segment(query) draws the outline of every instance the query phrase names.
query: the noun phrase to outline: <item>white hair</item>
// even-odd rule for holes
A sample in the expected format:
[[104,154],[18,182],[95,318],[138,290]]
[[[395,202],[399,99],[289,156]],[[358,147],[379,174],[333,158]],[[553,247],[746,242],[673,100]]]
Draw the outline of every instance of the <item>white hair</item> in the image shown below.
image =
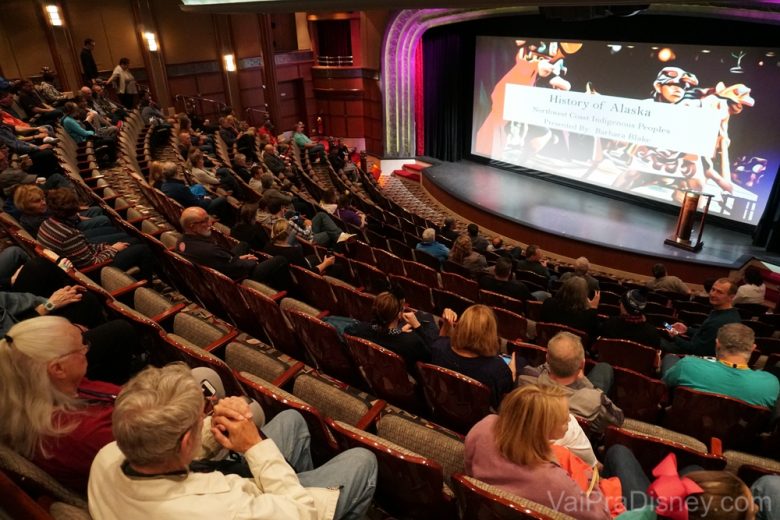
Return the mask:
[[0,440],[25,457],[31,458],[38,453],[47,456],[44,444],[45,438],[62,436],[76,428],[77,421],[60,424],[53,421],[54,412],[61,410],[74,410],[83,404],[80,400],[64,394],[55,388],[48,375],[48,363],[73,351],[73,346],[62,340],[71,324],[66,318],[54,316],[41,316],[22,321],[11,328],[0,342],[0,401],[3,407],[3,419],[0,423]]
[[139,466],[165,464],[177,460],[182,436],[188,431],[197,433],[204,402],[202,391],[185,363],[174,363],[161,368],[149,367],[130,380],[120,393],[116,401],[112,418],[113,424],[113,434],[120,449],[130,463]]
[[423,231],[422,236],[422,240],[425,242],[431,242],[435,241],[436,237],[436,233],[434,229],[432,228],[427,228]]

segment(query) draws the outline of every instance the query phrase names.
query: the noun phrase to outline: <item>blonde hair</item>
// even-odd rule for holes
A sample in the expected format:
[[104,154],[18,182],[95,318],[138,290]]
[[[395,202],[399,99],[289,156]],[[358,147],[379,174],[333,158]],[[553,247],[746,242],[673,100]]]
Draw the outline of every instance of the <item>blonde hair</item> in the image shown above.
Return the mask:
[[289,225],[286,219],[280,219],[275,222],[272,227],[271,232],[271,239],[275,242],[286,242],[288,235],[288,227]]
[[482,356],[489,357],[498,355],[499,343],[496,318],[492,310],[485,305],[477,304],[467,308],[457,322],[451,341],[453,349],[460,351],[467,351]]
[[29,205],[32,200],[41,200],[45,199],[45,195],[42,189],[33,184],[21,184],[15,190],[13,196],[14,206],[23,213],[28,213],[31,209]]
[[201,389],[188,367],[179,361],[161,368],[150,367],[142,371],[127,383],[116,400],[112,420],[112,430],[118,446],[130,464],[144,466],[168,463],[177,458],[183,434],[189,431],[197,436],[204,400]]
[[163,177],[163,161],[152,161],[150,165],[149,171],[148,180],[150,184],[154,184],[158,181],[162,181]]
[[66,318],[54,316],[42,316],[29,319],[15,324],[0,342],[0,400],[4,409],[3,419],[0,423],[0,441],[25,457],[32,458],[38,453],[47,456],[45,444],[46,438],[62,436],[72,431],[79,423],[72,421],[65,424],[53,420],[54,412],[76,410],[83,404],[80,400],[64,394],[54,387],[48,375],[48,366],[50,362],[73,351],[73,346],[62,340],[71,324]]
[[552,460],[551,442],[554,430],[568,420],[569,413],[566,389],[555,386],[539,386],[531,384],[514,390],[503,399],[494,428],[494,433],[498,450],[508,460],[518,465],[533,466]]

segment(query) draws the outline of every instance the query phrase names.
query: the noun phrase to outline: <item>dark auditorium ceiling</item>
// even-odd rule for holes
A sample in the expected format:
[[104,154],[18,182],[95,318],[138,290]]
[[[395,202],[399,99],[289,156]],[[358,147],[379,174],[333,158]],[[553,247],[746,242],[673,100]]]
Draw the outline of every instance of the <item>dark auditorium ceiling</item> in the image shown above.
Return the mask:
[[408,0],[394,0],[389,3],[385,0],[180,0],[184,11],[201,11],[219,13],[244,12],[276,12],[358,10],[386,9],[390,7],[396,9],[453,7],[464,8],[539,6],[554,8],[572,7],[580,11],[572,16],[582,16],[582,9],[591,8],[594,17],[608,15],[627,16],[651,5],[653,11],[670,9],[678,12],[706,10],[721,8],[745,10],[780,12],[780,0],[751,0],[699,2],[693,1],[678,1],[654,2],[631,0],[610,0],[606,1],[592,0]]

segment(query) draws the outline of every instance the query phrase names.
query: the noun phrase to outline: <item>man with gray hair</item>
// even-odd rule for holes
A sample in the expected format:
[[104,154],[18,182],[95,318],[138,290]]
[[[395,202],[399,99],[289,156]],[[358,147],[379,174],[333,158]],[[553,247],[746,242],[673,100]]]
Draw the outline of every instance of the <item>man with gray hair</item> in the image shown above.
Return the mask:
[[600,289],[598,280],[589,274],[589,260],[583,256],[576,259],[574,265],[574,271],[566,272],[560,277],[560,281],[564,282],[568,279],[574,276],[578,276],[583,278],[587,281],[589,294],[591,295]]
[[449,248],[437,241],[436,240],[436,231],[432,228],[426,228],[422,234],[422,241],[416,245],[416,250],[427,254],[434,257],[439,260],[439,262],[443,264],[447,259],[449,255]]
[[624,419],[624,414],[606,395],[612,385],[614,374],[612,367],[605,363],[597,363],[585,378],[584,372],[585,362],[585,352],[579,337],[568,332],[559,332],[548,342],[546,363],[537,367],[525,367],[517,379],[517,385],[521,386],[529,384],[559,386],[564,387],[569,393],[569,409],[571,413],[590,422],[592,431],[602,432],[609,424],[620,426]]
[[[174,518],[211,519],[215,518],[290,519],[332,519],[361,518],[372,500],[377,476],[377,462],[372,452],[359,448],[345,451],[317,469],[313,469],[309,447],[310,436],[304,418],[294,410],[282,412],[260,430],[254,424],[249,404],[241,397],[224,398],[215,403],[212,416],[205,416],[203,392],[184,364],[174,364],[161,368],[148,368],[131,380],[118,395],[112,417],[115,442],[106,445],[97,455],[92,465],[88,490],[90,512],[93,517],[103,519],[146,520],[150,518]],[[215,471],[201,473],[190,471],[190,462],[220,448],[243,454],[252,478]]]
[[749,369],[748,362],[755,347],[753,330],[740,323],[722,325],[718,331],[716,341],[716,359],[687,356],[681,359],[673,354],[665,355],[662,365],[662,378],[669,387],[682,386],[704,392],[720,394],[735,398],[757,406],[772,407],[776,404],[780,387],[777,377],[766,371]]

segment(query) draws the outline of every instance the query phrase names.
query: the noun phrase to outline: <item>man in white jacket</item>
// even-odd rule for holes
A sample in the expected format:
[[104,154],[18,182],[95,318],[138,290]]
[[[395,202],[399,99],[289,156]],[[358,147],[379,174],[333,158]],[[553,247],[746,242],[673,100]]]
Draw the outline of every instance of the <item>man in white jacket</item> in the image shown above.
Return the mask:
[[[148,520],[157,518],[230,519],[295,519],[320,520],[360,518],[371,503],[377,476],[377,464],[374,455],[363,449],[347,450],[317,469],[313,469],[309,449],[309,432],[301,415],[294,411],[283,412],[259,431],[252,420],[250,410],[243,398],[233,397],[220,400],[214,407],[212,417],[204,417],[204,399],[198,384],[184,365],[174,364],[160,369],[150,367],[131,380],[118,396],[113,415],[113,432],[116,440],[103,448],[92,463],[88,490],[90,514],[97,519]],[[208,447],[229,449],[245,456],[252,478],[218,472],[196,473],[189,470],[191,461],[208,455]]]

